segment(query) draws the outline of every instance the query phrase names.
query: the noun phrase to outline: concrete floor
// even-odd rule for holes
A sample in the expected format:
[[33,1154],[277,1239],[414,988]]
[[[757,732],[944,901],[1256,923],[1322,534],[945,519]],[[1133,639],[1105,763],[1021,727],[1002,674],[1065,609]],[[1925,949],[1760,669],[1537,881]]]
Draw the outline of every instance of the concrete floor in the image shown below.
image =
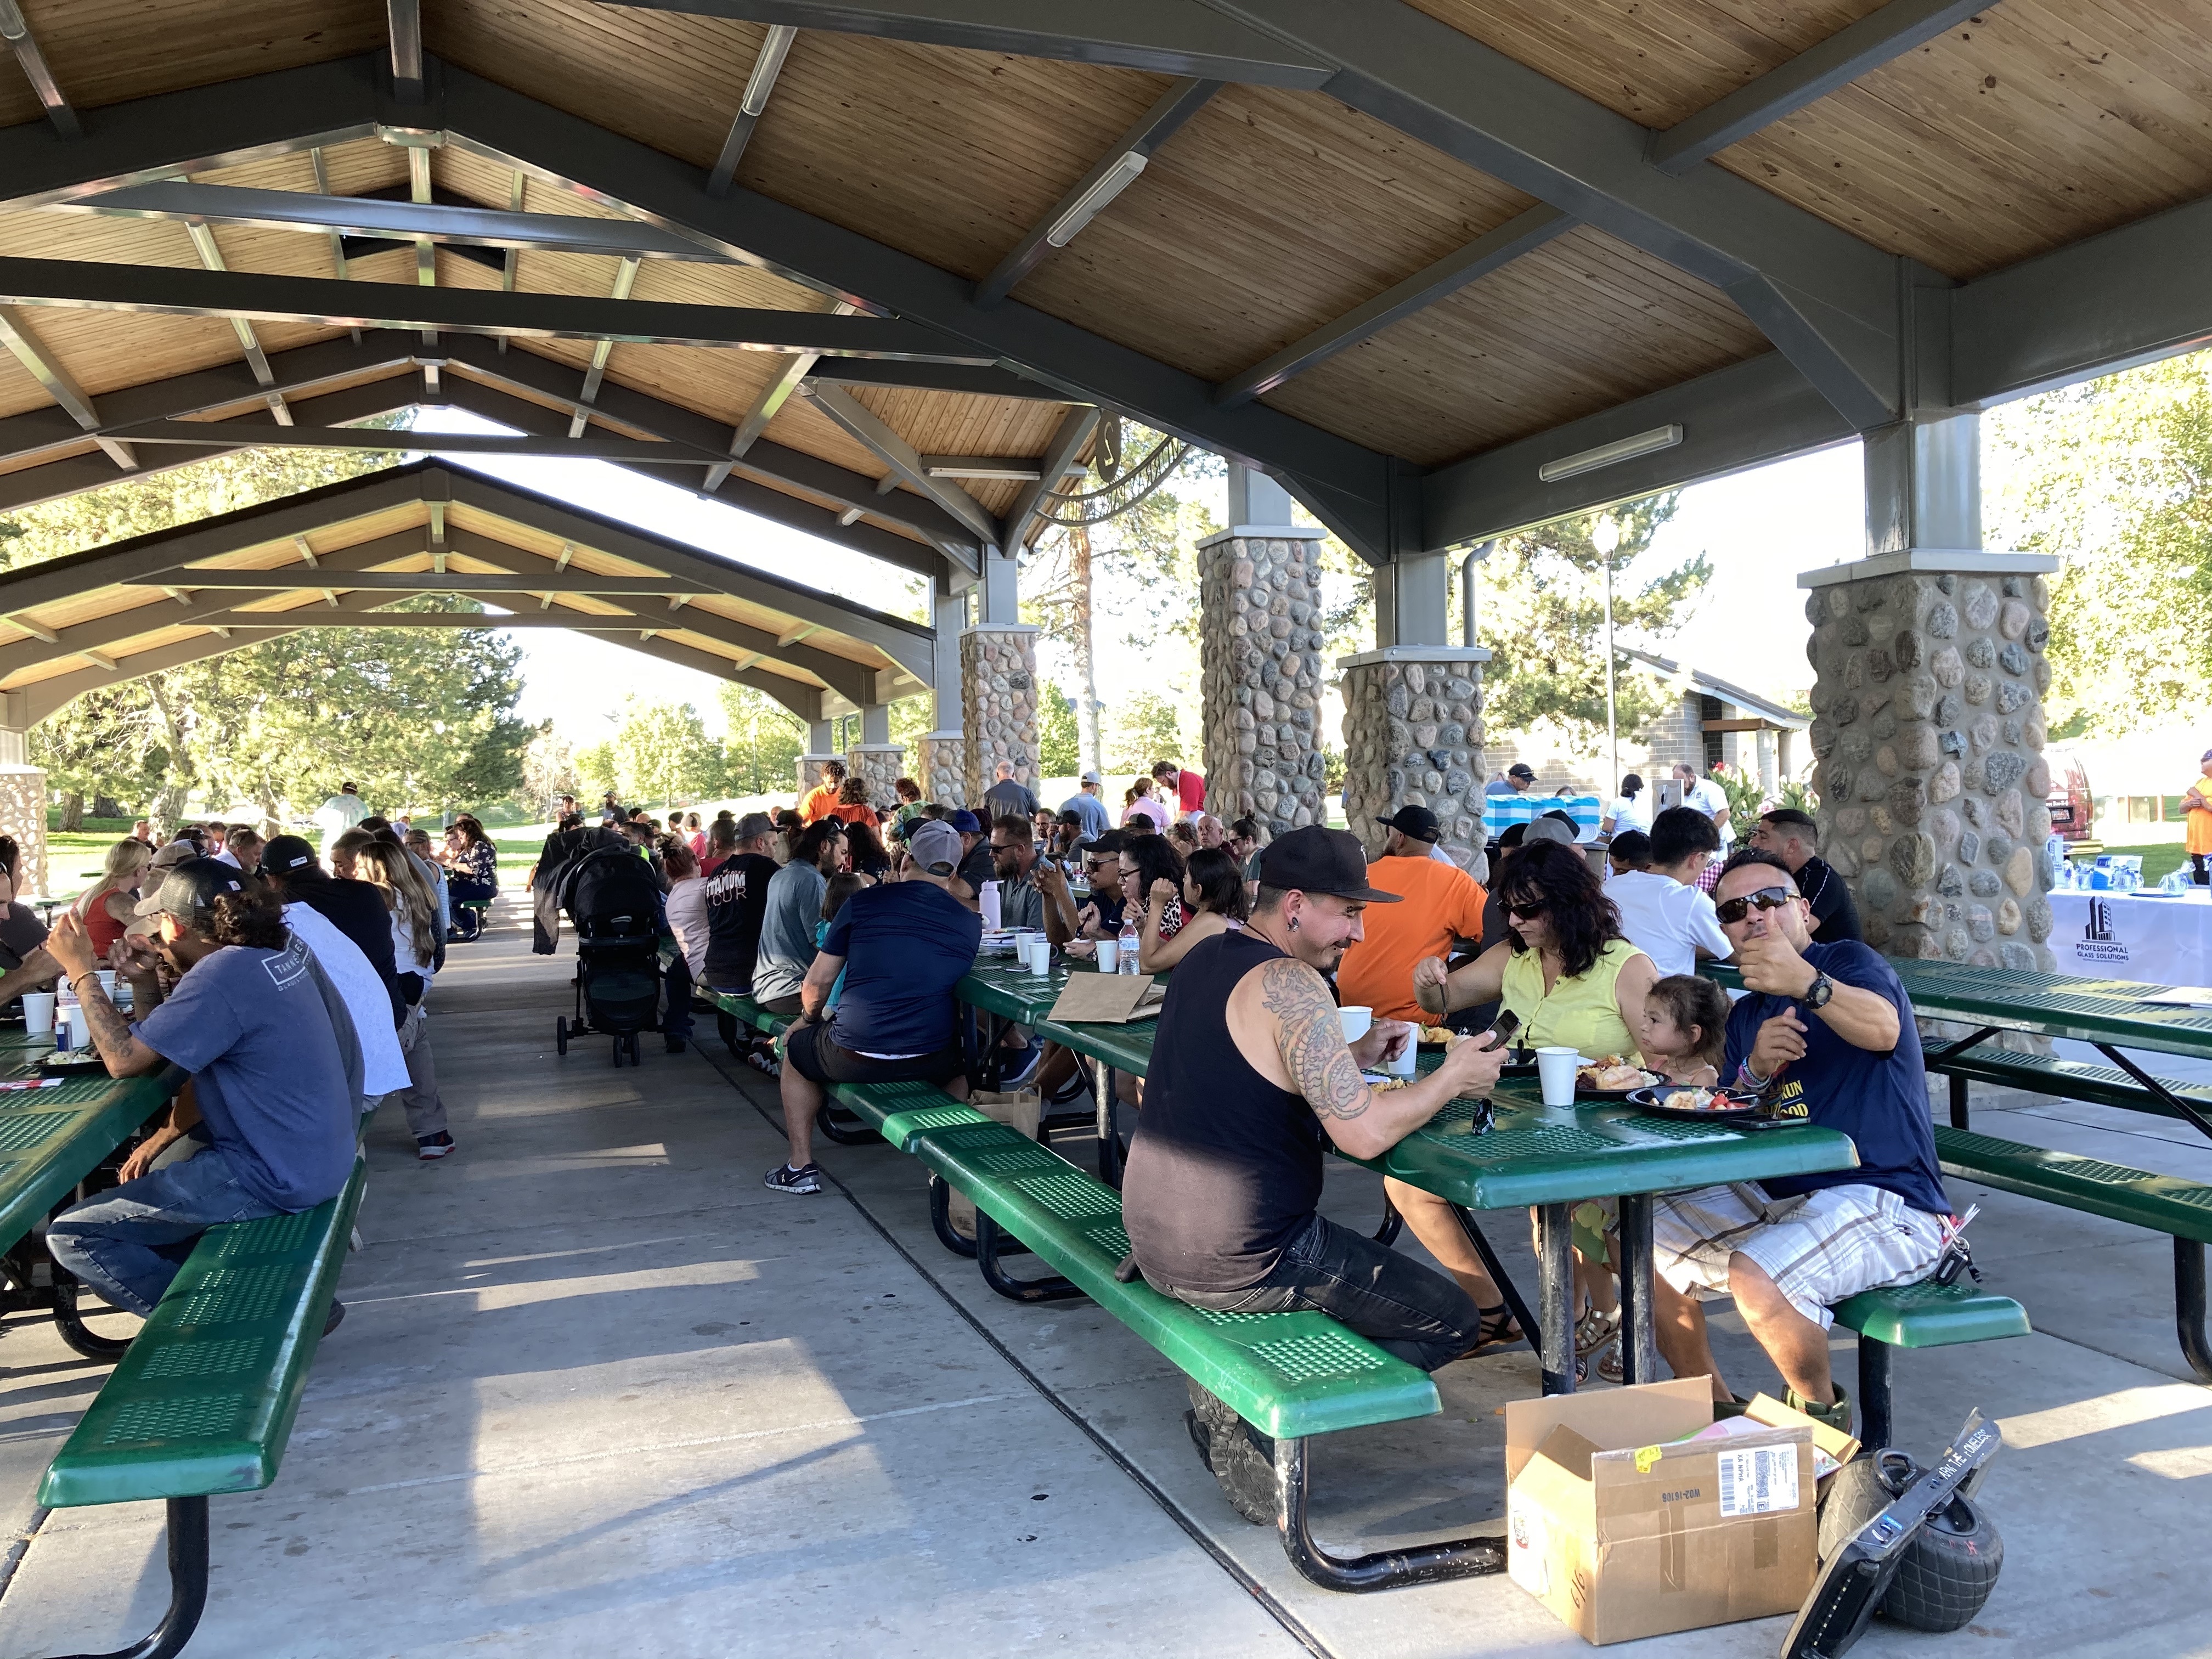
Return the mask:
[[[574,958],[532,959],[521,914],[507,904],[488,942],[453,951],[432,1020],[459,1152],[420,1166],[395,1111],[371,1133],[372,1179],[342,1292],[350,1316],[320,1354],[279,1480],[265,1492],[214,1500],[214,1591],[194,1659],[270,1656],[901,1654],[1456,1655],[1574,1652],[1583,1644],[1502,1578],[1356,1598],[1316,1591],[1291,1571],[1272,1533],[1237,1521],[1188,1448],[1180,1376],[1087,1302],[1023,1308],[995,1297],[930,1235],[918,1166],[878,1146],[819,1149],[834,1186],[812,1200],[768,1193],[759,1175],[780,1157],[770,1082],[713,1050],[614,1069],[599,1039],[556,1058],[550,1039]],[[1977,1404],[2002,1421],[2008,1441],[1984,1490],[2009,1565],[1966,1644],[1984,1655],[2212,1653],[2200,1557],[2212,1483],[2212,1393],[2189,1380],[2173,1345],[2166,1240],[1978,1190],[1987,1212],[1975,1228],[1993,1283],[2027,1303],[2039,1334],[2020,1341],[1899,1358],[1900,1440],[1926,1454]],[[151,1627],[166,1597],[156,1505],[39,1513],[36,1479],[105,1373],[64,1350],[41,1320],[13,1320],[0,1346],[0,1528],[29,1543],[0,1598],[0,1655],[110,1649]],[[1522,1350],[1445,1370],[1443,1417],[1334,1437],[1318,1454],[1318,1531],[1339,1549],[1497,1526],[1503,1402],[1534,1389],[1534,1360]],[[1978,1114],[1978,1127],[2178,1173],[2212,1173],[2212,1149],[2155,1119],[2036,1106]],[[1769,1620],[1646,1643],[1655,1655],[1754,1656],[1776,1650],[1784,1623]],[[1330,1176],[1331,1211],[1371,1225],[1379,1193],[1366,1172],[1340,1165]],[[1717,1321],[1738,1385],[1776,1386],[1731,1317]],[[1876,1627],[1863,1652],[1926,1652],[1942,1638]],[[1498,1217],[1492,1234],[1517,1263],[1516,1223]]]

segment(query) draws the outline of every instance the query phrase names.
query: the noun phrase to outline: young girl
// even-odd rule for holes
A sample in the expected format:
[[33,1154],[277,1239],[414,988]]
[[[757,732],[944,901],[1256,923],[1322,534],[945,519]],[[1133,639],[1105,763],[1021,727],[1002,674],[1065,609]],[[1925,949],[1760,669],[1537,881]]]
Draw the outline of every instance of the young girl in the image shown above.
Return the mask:
[[1234,859],[1218,848],[1200,848],[1191,854],[1181,884],[1180,910],[1185,921],[1170,936],[1162,938],[1161,932],[1170,902],[1177,897],[1165,877],[1154,880],[1143,924],[1139,967],[1148,974],[1170,970],[1198,943],[1218,933],[1241,927],[1249,915],[1249,903],[1240,871]]
[[1729,1004],[1724,993],[1712,981],[1692,975],[1673,975],[1657,980],[1646,993],[1637,1039],[1644,1066],[1676,1085],[1711,1086],[1718,1084]]

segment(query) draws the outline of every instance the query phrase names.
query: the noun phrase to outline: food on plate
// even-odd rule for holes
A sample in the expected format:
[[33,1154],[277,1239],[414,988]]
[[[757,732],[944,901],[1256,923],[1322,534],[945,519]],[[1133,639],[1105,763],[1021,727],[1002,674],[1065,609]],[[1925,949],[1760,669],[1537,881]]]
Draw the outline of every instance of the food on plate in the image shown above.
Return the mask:
[[1577,1087],[1589,1091],[1613,1092],[1658,1085],[1665,1079],[1632,1064],[1618,1055],[1607,1055],[1577,1068]]
[[1717,1111],[1738,1109],[1740,1104],[1723,1091],[1687,1088],[1676,1090],[1665,1096],[1660,1103],[1668,1109]]

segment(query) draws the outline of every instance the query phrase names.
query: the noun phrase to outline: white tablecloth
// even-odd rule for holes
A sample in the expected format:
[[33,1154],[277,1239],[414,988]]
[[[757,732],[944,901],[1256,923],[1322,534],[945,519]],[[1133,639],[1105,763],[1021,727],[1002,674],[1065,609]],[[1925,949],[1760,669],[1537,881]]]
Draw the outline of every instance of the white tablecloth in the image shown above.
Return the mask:
[[2212,890],[2195,888],[2181,896],[2160,897],[2062,889],[2049,893],[2055,923],[2050,942],[2060,974],[2151,981],[2174,986],[2212,985]]

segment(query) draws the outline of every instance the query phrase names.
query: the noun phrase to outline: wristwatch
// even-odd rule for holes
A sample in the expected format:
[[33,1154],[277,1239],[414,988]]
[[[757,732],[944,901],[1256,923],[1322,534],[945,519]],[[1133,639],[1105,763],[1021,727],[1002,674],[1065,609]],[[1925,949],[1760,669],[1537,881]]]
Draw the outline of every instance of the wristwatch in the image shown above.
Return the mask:
[[1799,1000],[1809,1011],[1817,1011],[1825,1006],[1831,1000],[1834,988],[1833,981],[1824,973],[1816,973],[1814,979]]

